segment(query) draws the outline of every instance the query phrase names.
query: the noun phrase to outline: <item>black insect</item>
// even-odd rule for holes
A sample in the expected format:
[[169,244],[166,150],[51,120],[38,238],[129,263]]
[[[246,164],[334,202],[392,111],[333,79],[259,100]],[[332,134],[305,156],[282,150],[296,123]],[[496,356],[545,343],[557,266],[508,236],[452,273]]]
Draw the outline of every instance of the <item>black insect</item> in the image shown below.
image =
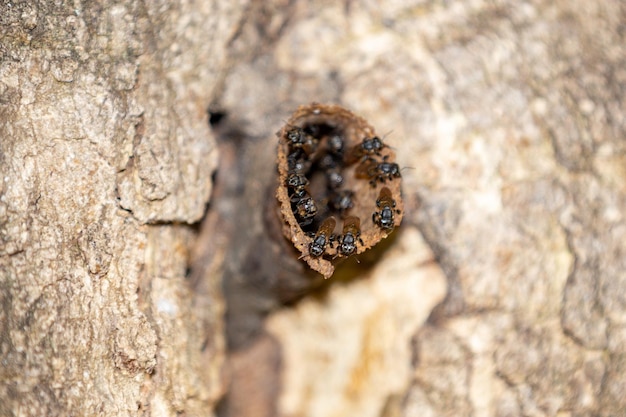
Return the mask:
[[316,150],[319,144],[319,140],[314,137],[306,132],[303,128],[297,127],[293,127],[286,133],[287,142],[291,150],[300,149],[307,155],[313,154]]
[[362,161],[365,158],[369,158],[375,155],[379,156],[383,148],[387,146],[382,141],[379,137],[375,136],[371,138],[364,138],[360,144],[353,147],[348,155],[348,159],[347,163],[351,164],[360,160]]
[[344,139],[339,135],[333,135],[328,138],[328,144],[327,144],[329,152],[335,155],[340,156],[343,154],[344,148]]
[[287,158],[288,168],[290,173],[300,174],[304,174],[310,169],[311,162],[307,160],[307,155],[300,149],[296,149],[295,151],[289,154]]
[[297,189],[293,191],[293,193],[289,195],[290,201],[292,204],[292,208],[295,208],[300,201],[310,196],[308,189],[306,187],[302,187]]
[[339,169],[335,168],[326,171],[327,185],[329,189],[337,189],[343,185],[344,179]]
[[329,203],[332,209],[339,212],[343,215],[346,211],[353,207],[353,198],[354,192],[350,190],[339,190],[332,193]]
[[324,154],[317,163],[317,168],[321,171],[325,172],[326,177],[327,181],[327,187],[332,190],[340,187],[343,185],[344,179],[340,169],[341,159],[331,154]]
[[360,238],[360,219],[355,216],[347,216],[344,221],[343,226],[342,234],[339,238],[339,242],[338,253],[344,256],[350,256],[357,250],[357,242],[363,245],[363,242]]
[[361,152],[367,155],[370,155],[374,154],[379,155],[381,150],[386,146],[379,137],[375,136],[373,137],[364,139],[360,145]]
[[288,176],[286,185],[293,190],[296,190],[301,189],[305,187],[309,184],[309,180],[303,175],[301,174],[293,173]]
[[380,192],[375,204],[379,210],[374,212],[372,216],[373,222],[379,227],[386,230],[391,230],[394,226],[394,213],[399,213],[399,210],[395,209],[396,205],[395,201],[392,197],[391,192],[388,187],[383,187]]
[[[316,211],[310,208],[311,204],[310,202],[314,202],[310,195],[308,190],[309,180],[304,175],[292,173],[287,177],[287,184],[289,191],[289,196],[292,207],[298,217],[302,220],[306,220],[315,215]],[[312,210],[314,211],[311,216],[307,216],[306,213]]]
[[334,240],[333,233],[336,223],[335,218],[331,216],[325,219],[320,226],[313,239],[309,246],[309,255],[316,258],[322,256],[324,253],[328,244],[332,245],[332,241]]
[[317,213],[317,207],[315,201],[308,195],[295,202],[295,208],[294,213],[298,221],[301,226],[307,226],[312,223],[314,218]]
[[398,164],[384,161],[377,165],[375,169],[370,171],[370,176],[374,176],[373,182],[375,183],[376,179],[384,183],[386,180],[390,180],[401,177],[400,170]]
[[386,181],[401,177],[399,165],[391,162],[387,162],[387,156],[384,156],[382,162],[379,162],[374,159],[369,157],[358,166],[355,172],[355,176],[358,178],[364,178],[369,179],[371,185],[374,187],[378,181],[384,184]]

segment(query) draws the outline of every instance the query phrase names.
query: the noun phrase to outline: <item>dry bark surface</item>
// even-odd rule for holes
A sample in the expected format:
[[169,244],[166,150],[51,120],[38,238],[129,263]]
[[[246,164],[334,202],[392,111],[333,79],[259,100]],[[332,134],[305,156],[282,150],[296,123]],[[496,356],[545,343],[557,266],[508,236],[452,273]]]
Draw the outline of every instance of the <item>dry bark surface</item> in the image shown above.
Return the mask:
[[216,145],[206,121],[206,108],[226,64],[226,45],[241,14],[240,8],[221,2],[173,5],[132,2],[3,2],[0,7],[0,306],[0,415],[7,416],[99,416],[174,415],[209,415],[222,391],[221,372],[224,355],[223,306],[219,276],[209,277],[193,288],[186,277],[197,233],[190,225],[202,219],[211,191],[211,175],[216,166]]
[[336,102],[367,119],[394,149],[402,170],[405,216],[397,237],[375,265],[354,272],[359,279],[338,280],[323,294],[271,313],[265,327],[282,348],[281,389],[276,408],[282,416],[619,416],[626,407],[626,260],[625,254],[626,154],[624,5],[617,1],[587,2],[342,2],[320,2],[294,3],[287,10],[288,17],[274,33],[259,32],[253,24],[242,30],[235,47],[270,38],[272,47],[246,55],[249,62],[232,69],[220,102],[270,154],[275,146],[271,135],[299,104]]
[[[132,3],[1,7],[0,20],[0,415],[140,415],[300,416],[538,416],[605,417],[621,415],[626,407],[626,102],[626,10],[621,1],[451,2],[300,2],[280,0],[228,6],[226,2],[157,7]],[[276,222],[276,132],[302,103],[336,103],[365,118],[393,149],[402,170],[403,225],[357,262],[349,260],[326,283],[308,272]],[[229,349],[225,380],[220,379],[226,337]],[[211,105],[215,142],[203,111]],[[188,226],[202,219],[209,201],[201,230]],[[224,390],[228,394],[216,410],[215,403]],[[219,166],[213,188],[211,172]]]

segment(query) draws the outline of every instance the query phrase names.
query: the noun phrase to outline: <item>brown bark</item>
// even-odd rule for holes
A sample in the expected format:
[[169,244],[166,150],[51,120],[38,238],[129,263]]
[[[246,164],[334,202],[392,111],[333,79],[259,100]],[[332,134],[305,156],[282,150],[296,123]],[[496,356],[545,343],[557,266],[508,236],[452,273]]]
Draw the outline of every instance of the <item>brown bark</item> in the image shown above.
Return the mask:
[[[626,123],[624,6],[617,0],[594,2],[294,2],[277,0],[223,8],[226,2],[154,8],[148,5],[2,6],[0,188],[0,415],[209,414],[222,389],[219,377],[223,355],[220,280],[228,306],[226,331],[231,346],[229,394],[220,415],[329,416],[614,416],[626,409],[626,283],[624,245],[626,238]],[[393,148],[403,169],[404,220],[382,249],[337,272],[324,289],[307,297],[313,279],[266,224],[275,180],[276,132],[300,103],[337,103],[364,117]],[[199,221],[207,203],[217,154],[203,113],[208,104],[228,115],[218,126],[220,164],[216,187],[200,234],[186,224]]]
[[[312,102],[337,103],[364,117],[394,149],[402,170],[405,216],[397,237],[376,265],[335,275],[330,281],[349,280],[295,305],[271,313],[264,327],[280,345],[282,359],[279,416],[377,415],[426,416],[618,416],[626,407],[624,316],[626,205],[626,135],[624,7],[620,1],[584,2],[331,2],[295,2],[273,43],[230,72],[219,103],[255,141],[240,156],[259,165],[270,164],[275,146],[274,133],[298,105]],[[243,29],[234,46],[268,40],[252,23]],[[236,291],[226,293],[227,298],[241,299]],[[236,374],[250,376],[238,367]]]
[[241,7],[214,2],[156,6],[149,2],[89,2],[5,3],[0,7],[0,173],[0,357],[0,415],[207,415],[221,393],[221,367],[223,355],[222,310],[218,275],[207,276],[195,291],[185,277],[196,232],[188,225],[200,221],[211,193],[211,176],[216,164],[215,144],[207,124],[206,109],[225,66],[225,46],[239,19]]

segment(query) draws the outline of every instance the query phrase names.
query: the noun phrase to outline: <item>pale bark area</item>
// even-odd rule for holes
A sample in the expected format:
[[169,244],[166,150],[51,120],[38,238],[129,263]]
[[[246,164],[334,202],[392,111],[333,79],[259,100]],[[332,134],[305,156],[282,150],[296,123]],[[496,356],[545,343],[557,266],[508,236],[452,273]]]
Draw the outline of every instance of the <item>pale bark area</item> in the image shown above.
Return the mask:
[[84,415],[209,415],[222,390],[221,369],[223,360],[222,303],[219,276],[210,276],[194,290],[186,277],[195,231],[187,225],[201,220],[211,193],[211,175],[216,165],[216,145],[207,124],[206,110],[226,64],[226,45],[241,16],[241,7],[233,2],[168,3],[138,2],[4,2],[0,9],[0,341],[0,416]]
[[[247,383],[233,386],[239,401],[267,401],[253,410],[239,403],[232,415],[336,416],[616,416],[626,410],[626,273],[624,208],[626,204],[626,71],[625,9],[620,1],[583,2],[437,2],[405,1],[329,2],[295,2],[274,46],[253,56],[250,63],[234,68],[227,79],[220,103],[255,142],[239,155],[260,166],[259,158],[271,162],[276,130],[299,103],[335,101],[366,118],[395,150],[403,170],[406,217],[396,240],[375,267],[358,273],[358,279],[336,284],[327,292],[269,314],[264,336],[232,355],[233,375]],[[281,349],[280,378],[275,380],[248,365],[270,357],[268,339]],[[268,401],[267,384],[282,384],[277,402]],[[259,32],[242,30],[240,44],[252,43]],[[447,289],[439,292],[443,270]],[[258,378],[258,391],[250,387],[252,378]],[[260,182],[253,170],[245,175]]]
[[[230,355],[231,396],[223,414],[233,416],[615,416],[626,410],[626,221],[625,10],[620,1],[454,2],[391,1],[254,2],[245,10],[226,2],[174,6],[92,5],[38,9],[34,6],[2,6],[0,205],[0,415],[174,415],[209,415],[223,387],[219,377],[223,356],[220,281],[225,276],[225,294],[233,313],[230,331],[239,348]],[[395,150],[402,170],[406,217],[375,265],[366,260],[341,274],[326,292],[282,308],[270,282],[276,270],[286,269],[305,289],[307,280],[295,259],[281,259],[264,222],[274,169],[275,133],[298,105],[313,101],[339,103],[367,119]],[[219,182],[199,239],[186,224],[200,220],[209,197],[216,154],[204,111],[208,103],[228,114],[221,131]],[[194,280],[184,278],[190,264],[196,265]]]

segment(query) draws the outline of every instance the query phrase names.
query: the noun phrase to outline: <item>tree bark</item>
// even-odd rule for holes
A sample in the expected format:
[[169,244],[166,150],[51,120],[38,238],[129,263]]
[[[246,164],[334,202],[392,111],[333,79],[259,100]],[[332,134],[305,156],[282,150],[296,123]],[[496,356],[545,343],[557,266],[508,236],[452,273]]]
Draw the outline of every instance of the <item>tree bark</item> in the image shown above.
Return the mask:
[[84,2],[5,2],[0,8],[0,305],[0,415],[209,415],[222,390],[221,369],[224,352],[222,325],[223,304],[219,276],[210,274],[195,288],[188,284],[187,271],[196,232],[192,225],[202,218],[211,192],[211,175],[216,166],[216,148],[205,114],[226,65],[226,45],[242,14],[242,6],[218,2],[186,2],[176,5],[136,2]]
[[[229,392],[216,412],[221,416],[607,416],[620,415],[626,407],[626,255],[626,185],[626,72],[625,8],[619,0],[558,2],[300,2],[277,0],[227,6],[227,2],[157,6],[140,4],[4,5],[0,13],[0,127],[0,415],[210,415],[223,392]],[[345,267],[312,294],[314,279],[271,229],[277,131],[299,104],[336,102],[365,118],[394,150],[402,169],[405,219],[382,248]],[[281,299],[279,280],[301,290],[298,301]],[[215,116],[215,142],[204,115],[209,104]],[[225,353],[224,333],[229,343],[225,382],[220,378]],[[215,189],[210,180],[220,154]]]
[[[614,416],[626,409],[625,329],[626,305],[625,220],[626,194],[625,38],[623,29],[626,13],[621,1],[595,2],[388,2],[294,2],[275,39],[258,30],[261,19],[243,28],[233,47],[270,38],[272,44],[229,73],[220,101],[251,139],[239,156],[260,166],[271,164],[276,140],[273,133],[300,103],[336,102],[365,118],[395,151],[401,164],[406,215],[393,243],[375,265],[349,270],[334,277],[330,288],[295,305],[271,312],[262,329],[267,333],[232,355],[233,374],[247,383],[231,385],[260,395],[233,395],[265,403],[263,415],[300,416],[356,415],[363,416]],[[244,365],[270,359],[268,339],[281,351],[279,378],[258,375]],[[263,394],[272,380],[281,387],[273,405]],[[226,293],[227,299],[242,299],[237,291]],[[257,377],[259,389],[250,388],[250,379]],[[253,170],[246,177],[260,179]],[[255,415],[241,411],[232,415]]]

